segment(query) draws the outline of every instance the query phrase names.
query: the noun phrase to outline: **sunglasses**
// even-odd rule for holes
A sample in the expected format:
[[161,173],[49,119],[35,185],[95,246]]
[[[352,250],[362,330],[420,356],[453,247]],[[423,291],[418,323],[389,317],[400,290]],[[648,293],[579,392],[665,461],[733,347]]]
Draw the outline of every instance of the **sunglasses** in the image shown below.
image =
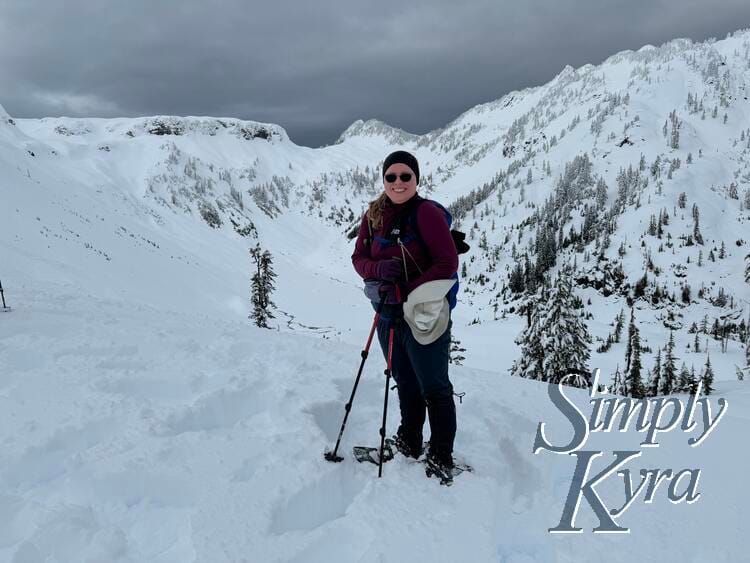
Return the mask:
[[413,175],[410,173],[403,173],[397,176],[395,173],[385,174],[385,180],[389,183],[394,183],[398,177],[403,182],[409,182],[412,178]]

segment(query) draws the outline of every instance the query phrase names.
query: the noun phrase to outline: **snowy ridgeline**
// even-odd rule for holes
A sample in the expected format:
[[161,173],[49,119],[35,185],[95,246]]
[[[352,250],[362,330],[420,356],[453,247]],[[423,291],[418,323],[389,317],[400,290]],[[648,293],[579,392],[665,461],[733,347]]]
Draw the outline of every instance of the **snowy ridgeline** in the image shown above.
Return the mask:
[[[744,558],[738,523],[750,492],[731,461],[749,410],[746,382],[737,382],[736,369],[747,361],[749,286],[744,279],[750,199],[748,100],[750,34],[743,31],[722,41],[697,44],[682,40],[613,56],[598,67],[567,68],[548,84],[473,108],[442,129],[417,137],[373,121],[354,123],[334,146],[318,149],[295,146],[279,126],[213,118],[71,119],[15,120],[0,110],[0,275],[12,313],[0,313],[0,442],[0,559],[15,561],[294,561],[409,560],[418,555],[438,561],[654,560],[735,561]],[[325,464],[321,454],[334,440],[373,312],[351,267],[349,234],[380,187],[379,164],[396,144],[416,153],[424,170],[420,191],[449,206],[473,248],[462,260],[460,304],[454,312],[454,335],[466,358],[451,370],[457,391],[468,393],[459,409],[457,452],[477,469],[446,490],[425,479],[421,467],[396,459],[377,482],[371,467]],[[673,395],[686,404],[700,379],[732,407],[703,445],[692,449],[681,431],[662,434],[660,447],[627,464],[636,490],[641,469],[702,469],[696,504],[668,502],[688,484],[663,483],[649,505],[640,496],[620,519],[632,536],[591,535],[597,520],[585,501],[577,520],[585,537],[549,536],[547,529],[559,523],[575,462],[574,457],[531,453],[537,423],[545,420],[560,443],[569,427],[549,400],[544,383],[507,377],[511,371],[538,379],[558,377],[561,365],[587,374],[600,367],[603,383],[626,395]],[[342,448],[376,442],[382,402],[382,359],[372,353]],[[253,248],[269,251],[275,271],[274,318],[262,317],[274,332],[252,327]],[[642,434],[593,433],[587,448],[604,450],[603,469],[615,449],[638,449]],[[611,509],[623,506],[623,480],[615,474],[597,488]],[[570,389],[577,402],[590,409],[585,390]]]
[[[479,369],[453,368],[453,383],[467,395],[458,407],[457,455],[474,466],[474,473],[460,476],[450,489],[425,476],[423,466],[400,457],[386,464],[380,480],[375,466],[352,461],[351,446],[377,443],[382,409],[382,356],[374,353],[368,361],[340,449],[346,459],[337,465],[323,460],[323,451],[333,446],[360,357],[357,347],[310,337],[273,332],[197,313],[165,311],[124,300],[82,297],[64,286],[45,285],[16,293],[19,308],[0,320],[0,441],[1,524],[0,561],[407,561],[419,556],[431,561],[630,561],[634,560],[740,561],[747,549],[739,526],[750,498],[742,463],[731,463],[744,436],[750,401],[746,385],[725,383],[724,392],[731,406],[696,449],[687,443],[707,432],[705,406],[694,408],[694,428],[651,434],[659,448],[640,448],[650,434],[636,431],[635,417],[628,432],[592,432],[583,450],[605,452],[592,462],[591,476],[613,462],[615,449],[642,452],[623,466],[637,496],[615,521],[630,534],[592,534],[599,521],[584,498],[573,522],[583,534],[549,534],[561,521],[576,458],[532,451],[538,423],[544,420],[549,441],[558,446],[570,441],[571,425],[549,399],[544,384]],[[629,497],[623,476],[612,474],[595,487],[607,509],[620,509]],[[592,411],[585,391],[570,389],[568,393],[586,416]],[[396,430],[398,410],[392,402],[387,428]],[[701,470],[698,479],[673,477],[685,469]],[[715,421],[720,410],[715,398],[707,421]],[[667,426],[672,414],[665,404],[660,427]],[[651,491],[650,480],[661,474],[660,485]],[[497,353],[512,353],[507,342]],[[641,477],[640,468],[654,471]]]

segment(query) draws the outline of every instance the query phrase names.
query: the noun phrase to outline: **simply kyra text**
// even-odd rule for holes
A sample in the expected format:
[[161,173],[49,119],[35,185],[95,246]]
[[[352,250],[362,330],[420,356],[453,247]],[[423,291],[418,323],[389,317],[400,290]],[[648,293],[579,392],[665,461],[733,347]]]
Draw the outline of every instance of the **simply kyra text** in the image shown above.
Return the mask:
[[[718,398],[718,411],[713,417],[711,401],[706,397],[701,397],[702,386],[700,382],[695,394],[689,397],[686,404],[676,397],[666,397],[637,399],[607,396],[598,392],[599,369],[596,369],[591,390],[590,401],[592,412],[589,418],[563,393],[563,385],[573,374],[563,377],[558,384],[549,384],[548,393],[552,402],[571,424],[574,433],[569,443],[561,446],[552,445],[545,436],[545,422],[539,422],[533,447],[534,455],[544,450],[559,454],[575,455],[577,462],[559,525],[549,529],[549,533],[581,533],[583,528],[575,527],[574,523],[582,498],[586,499],[599,521],[593,533],[629,533],[630,529],[619,525],[615,519],[623,515],[637,497],[644,491],[643,502],[651,503],[660,482],[669,481],[667,494],[669,501],[676,504],[684,501],[690,505],[701,497],[697,490],[701,469],[684,469],[676,473],[669,469],[644,469],[640,471],[641,481],[634,490],[629,469],[620,469],[628,462],[642,455],[642,451],[613,451],[614,461],[594,476],[589,477],[592,461],[605,452],[594,450],[582,450],[592,432],[626,431],[635,420],[634,430],[645,433],[644,439],[639,444],[641,448],[659,448],[658,435],[675,430],[678,426],[682,432],[695,434],[686,441],[692,447],[700,446],[714,430],[728,409],[728,400]],[[594,488],[616,472],[623,478],[625,498],[621,507],[609,510]]]

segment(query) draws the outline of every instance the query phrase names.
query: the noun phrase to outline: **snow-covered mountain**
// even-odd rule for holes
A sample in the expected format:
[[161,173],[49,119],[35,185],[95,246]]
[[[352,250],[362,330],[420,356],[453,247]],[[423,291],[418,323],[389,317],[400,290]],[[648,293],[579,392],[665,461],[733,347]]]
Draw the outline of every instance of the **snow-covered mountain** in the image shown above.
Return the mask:
[[[23,178],[4,182],[13,199],[36,181],[33,209],[17,209],[14,237],[33,227],[28,244],[40,243],[34,220],[42,224],[49,248],[40,252],[58,258],[81,250],[120,280],[109,285],[131,287],[134,241],[141,241],[136,264],[194,261],[222,278],[207,301],[212,308],[217,299],[240,313],[247,311],[245,247],[258,241],[283,261],[277,302],[302,324],[338,326],[328,303],[302,304],[288,278],[302,276],[311,283],[333,284],[355,299],[357,281],[348,263],[349,243],[343,236],[355,226],[366,204],[380,189],[379,164],[395,145],[416,152],[423,167],[422,191],[448,205],[474,244],[465,262],[460,318],[476,323],[490,322],[518,311],[518,294],[508,288],[512,271],[526,254],[535,270],[552,272],[563,261],[575,261],[578,283],[601,323],[610,323],[643,275],[647,283],[639,301],[644,324],[669,317],[669,326],[687,328],[694,322],[730,315],[737,321],[733,337],[741,338],[739,323],[747,293],[742,275],[750,192],[748,101],[750,34],[744,30],[717,42],[694,43],[684,39],[616,54],[597,66],[567,67],[545,86],[510,93],[499,100],[472,108],[440,130],[414,136],[374,120],[354,122],[333,146],[317,149],[296,146],[279,126],[230,119],[161,117],[130,119],[54,119],[3,121],[15,140],[9,150],[26,149],[22,164],[12,159]],[[94,224],[86,201],[110,208],[114,215]],[[222,253],[222,264],[211,263],[217,252],[196,252],[191,237]],[[537,255],[543,242],[553,245],[554,263]],[[648,234],[652,216],[659,219],[658,236]],[[60,205],[66,205],[68,221],[57,220]],[[55,177],[56,190],[35,175]],[[51,205],[49,217],[39,213],[42,202]],[[695,242],[695,214],[703,244]],[[690,285],[690,297],[682,300],[685,285]],[[151,291],[138,288],[139,300]],[[186,285],[179,267],[174,275]]]
[[[554,542],[545,529],[557,523],[570,469],[551,456],[528,456],[537,422],[552,417],[543,385],[504,377],[519,352],[513,341],[527,323],[522,307],[534,302],[542,279],[569,263],[593,342],[590,367],[602,369],[604,381],[624,362],[625,342],[608,342],[615,316],[632,306],[643,342],[644,376],[673,330],[678,360],[701,371],[709,352],[716,376],[716,391],[736,408],[700,460],[705,468],[707,534],[725,544],[725,561],[740,558],[740,537],[724,524],[740,515],[750,490],[721,488],[721,482],[739,483],[737,472],[727,464],[748,414],[746,384],[735,381],[735,366],[744,364],[750,287],[744,281],[745,256],[750,252],[750,30],[700,44],[683,39],[616,54],[597,66],[567,67],[550,82],[470,109],[443,128],[416,136],[375,120],[356,121],[330,147],[298,147],[278,125],[226,118],[162,116],[130,119],[12,119],[0,106],[0,278],[14,312],[0,319],[0,359],[3,442],[0,511],[10,524],[0,531],[0,556],[15,561],[58,560],[238,560],[243,549],[248,560],[320,560],[332,552],[341,560],[397,560],[395,553],[416,553],[400,524],[422,517],[414,506],[432,509],[416,544],[436,559],[555,561],[574,557],[628,559],[609,539],[589,539],[588,545]],[[452,368],[456,388],[468,392],[460,416],[462,453],[477,466],[476,480],[442,504],[407,464],[395,465],[392,489],[374,486],[362,467],[331,468],[312,456],[334,439],[354,366],[373,315],[350,264],[351,233],[367,203],[379,193],[381,159],[397,147],[415,152],[422,168],[421,191],[449,207],[473,248],[462,260],[460,303],[454,314],[454,333],[466,350],[465,366]],[[247,250],[257,244],[272,253],[277,276],[277,334],[249,326],[251,261]],[[698,520],[641,504],[633,518],[683,541],[678,552],[703,560]],[[374,419],[382,406],[379,365],[371,362],[359,409]],[[639,530],[643,557],[674,555],[653,530]],[[354,419],[345,447],[377,432],[362,419]],[[373,524],[395,505],[403,507],[404,517]],[[349,533],[357,536],[358,545],[330,547]],[[678,454],[663,449],[659,459],[666,468]],[[292,455],[302,455],[298,468],[285,466]],[[382,546],[384,532],[395,544]]]

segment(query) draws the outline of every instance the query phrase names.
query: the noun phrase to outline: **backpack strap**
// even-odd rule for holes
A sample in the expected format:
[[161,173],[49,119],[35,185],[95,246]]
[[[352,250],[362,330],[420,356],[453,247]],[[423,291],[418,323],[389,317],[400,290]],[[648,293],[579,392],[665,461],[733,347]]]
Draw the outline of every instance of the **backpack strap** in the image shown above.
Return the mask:
[[466,234],[451,227],[453,218],[449,211],[441,204],[437,201],[420,198],[422,200],[417,202],[413,208],[409,219],[409,223],[412,231],[415,235],[415,238],[419,240],[424,244],[419,234],[419,230],[417,220],[417,216],[418,206],[425,201],[430,201],[436,206],[444,212],[450,230],[451,236],[455,245],[459,255],[467,252],[471,248],[465,241]]
[[[419,196],[415,196],[414,200],[407,203],[407,207],[398,214],[394,219],[387,232],[383,236],[373,235],[372,226],[368,221],[370,232],[371,241],[377,241],[383,247],[395,246],[400,243],[406,244],[412,240],[419,238],[417,229],[413,226],[411,218],[415,215],[415,210],[421,202],[426,201]],[[411,232],[404,230],[408,224],[411,228]]]

